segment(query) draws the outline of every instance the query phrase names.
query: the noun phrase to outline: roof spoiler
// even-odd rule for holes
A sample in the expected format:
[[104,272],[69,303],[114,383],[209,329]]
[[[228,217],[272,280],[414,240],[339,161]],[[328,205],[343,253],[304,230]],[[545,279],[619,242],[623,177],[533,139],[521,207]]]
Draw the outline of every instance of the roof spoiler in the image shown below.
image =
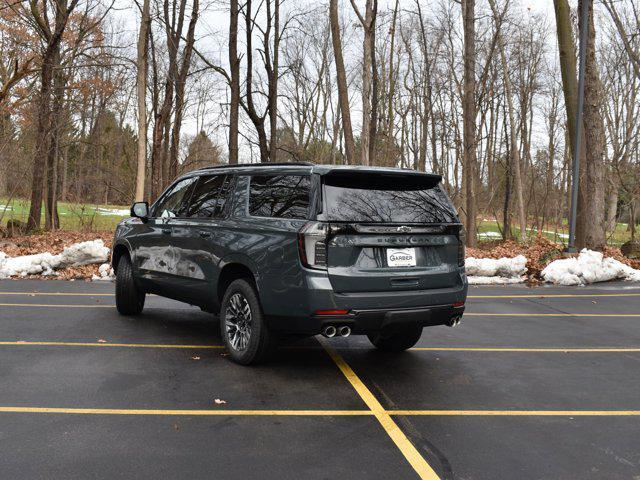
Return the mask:
[[323,180],[326,184],[343,187],[385,189],[393,188],[404,189],[424,189],[433,188],[443,180],[441,175],[410,170],[376,170],[342,169],[334,169],[322,175]]

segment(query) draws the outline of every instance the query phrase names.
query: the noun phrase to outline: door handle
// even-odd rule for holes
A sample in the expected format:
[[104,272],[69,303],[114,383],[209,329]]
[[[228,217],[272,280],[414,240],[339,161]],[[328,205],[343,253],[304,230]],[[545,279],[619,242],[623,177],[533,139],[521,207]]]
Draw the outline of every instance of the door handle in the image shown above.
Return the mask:
[[171,234],[171,229],[169,228],[162,228],[161,230],[163,234]]
[[200,237],[205,238],[207,238],[211,236],[211,233],[207,231],[201,230],[198,233]]

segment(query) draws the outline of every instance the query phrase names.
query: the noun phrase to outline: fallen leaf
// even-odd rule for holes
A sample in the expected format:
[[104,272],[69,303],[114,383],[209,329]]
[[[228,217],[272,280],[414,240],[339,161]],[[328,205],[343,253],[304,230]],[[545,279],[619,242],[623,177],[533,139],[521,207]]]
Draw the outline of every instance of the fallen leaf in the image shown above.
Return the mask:
[[228,403],[224,400],[215,398],[217,399],[214,400],[215,404],[221,405],[219,404],[224,404]]

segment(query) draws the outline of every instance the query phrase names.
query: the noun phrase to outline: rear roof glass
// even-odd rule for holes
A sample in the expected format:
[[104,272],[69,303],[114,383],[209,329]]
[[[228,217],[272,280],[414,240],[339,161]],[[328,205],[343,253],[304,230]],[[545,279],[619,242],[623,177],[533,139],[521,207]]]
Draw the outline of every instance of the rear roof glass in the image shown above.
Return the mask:
[[252,175],[250,180],[249,199],[249,212],[252,216],[280,218],[308,219],[310,198],[310,175],[281,174],[283,175]]
[[325,177],[323,183],[323,212],[326,220],[333,221],[372,223],[457,223],[458,219],[455,210],[448,197],[433,177],[411,176],[406,177],[379,175],[370,175],[349,178],[345,176]]

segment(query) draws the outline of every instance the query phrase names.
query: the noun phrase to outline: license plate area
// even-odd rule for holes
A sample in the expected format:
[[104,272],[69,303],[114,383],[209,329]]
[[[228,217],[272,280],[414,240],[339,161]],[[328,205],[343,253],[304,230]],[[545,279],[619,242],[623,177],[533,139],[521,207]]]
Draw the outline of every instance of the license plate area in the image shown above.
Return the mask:
[[390,267],[412,267],[416,266],[416,248],[386,248],[387,265]]

